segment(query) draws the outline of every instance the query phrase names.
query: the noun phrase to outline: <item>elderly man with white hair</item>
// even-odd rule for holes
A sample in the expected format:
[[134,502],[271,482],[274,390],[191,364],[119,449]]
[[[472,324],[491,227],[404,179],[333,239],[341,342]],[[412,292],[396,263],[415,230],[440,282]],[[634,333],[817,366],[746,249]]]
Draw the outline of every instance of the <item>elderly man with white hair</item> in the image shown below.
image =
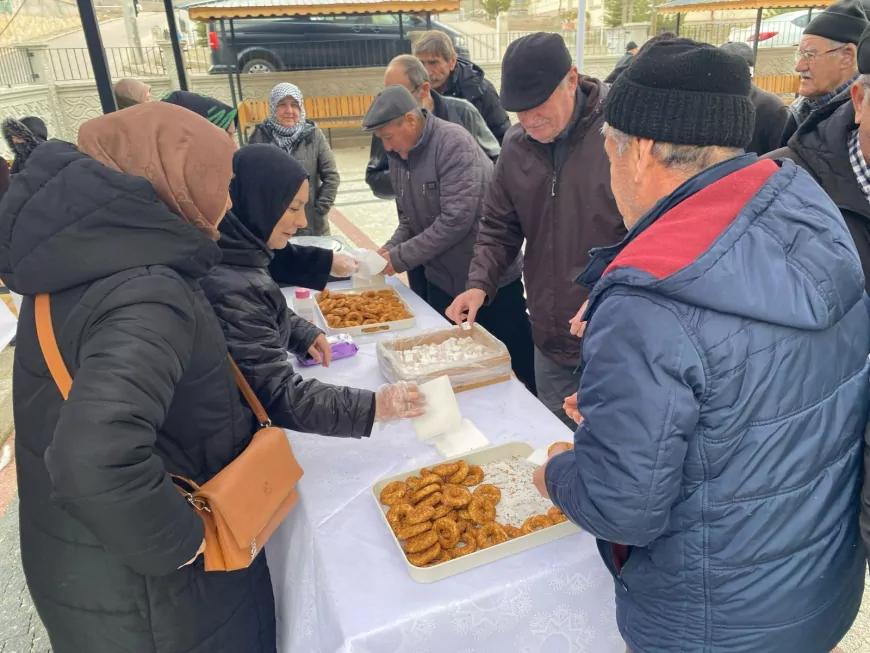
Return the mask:
[[[839,96],[811,115],[789,141],[788,146],[769,154],[766,158],[779,159],[788,158],[807,170],[835,202],[843,216],[859,253],[866,280],[870,278],[870,166],[867,162],[870,158],[870,28],[867,28],[859,44],[857,57],[860,75],[850,88],[850,92]],[[870,293],[870,281],[866,287]]]
[[538,489],[585,531],[597,537],[603,560],[614,576],[618,627],[629,648],[638,653],[819,653],[831,650],[849,629],[862,601],[865,561],[858,523],[863,435],[868,413],[870,325],[859,258],[839,211],[807,173],[790,161],[777,162],[742,153],[753,134],[754,109],[749,99],[750,77],[745,62],[712,46],[680,39],[657,43],[641,52],[612,88],[605,109],[605,141],[614,196],[629,232],[620,244],[595,251],[579,281],[593,286],[585,316],[573,451],[556,445],[548,462],[534,474]]
[[849,94],[849,88],[857,75],[857,44],[868,22],[864,7],[860,0],[839,0],[814,17],[804,31],[799,48],[795,54],[796,63],[795,70],[800,77],[799,98],[790,106],[791,114],[783,132],[781,143],[785,145],[801,124],[813,113],[834,100]]

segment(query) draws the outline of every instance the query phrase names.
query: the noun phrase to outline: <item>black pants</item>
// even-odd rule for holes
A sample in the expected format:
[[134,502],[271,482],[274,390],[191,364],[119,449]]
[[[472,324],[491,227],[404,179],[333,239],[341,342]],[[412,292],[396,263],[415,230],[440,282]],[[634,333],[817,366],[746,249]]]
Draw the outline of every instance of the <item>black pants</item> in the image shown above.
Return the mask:
[[428,303],[428,287],[429,285],[425,275],[425,270],[423,266],[418,266],[418,267],[408,270],[407,275],[410,289]]
[[[514,373],[530,392],[536,394],[534,359],[534,348],[522,279],[518,280],[500,289],[494,300],[479,310],[476,320],[495,337],[505,344],[510,354]],[[453,297],[430,282],[428,286],[428,303],[442,316],[453,301]]]

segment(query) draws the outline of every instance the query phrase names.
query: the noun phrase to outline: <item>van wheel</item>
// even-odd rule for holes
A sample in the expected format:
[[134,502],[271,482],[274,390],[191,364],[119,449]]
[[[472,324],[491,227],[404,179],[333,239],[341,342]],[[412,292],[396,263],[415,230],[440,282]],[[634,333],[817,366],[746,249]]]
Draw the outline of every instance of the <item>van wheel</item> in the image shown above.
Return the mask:
[[273,63],[265,59],[257,59],[249,59],[243,66],[242,71],[244,73],[248,73],[259,74],[276,72],[277,68]]

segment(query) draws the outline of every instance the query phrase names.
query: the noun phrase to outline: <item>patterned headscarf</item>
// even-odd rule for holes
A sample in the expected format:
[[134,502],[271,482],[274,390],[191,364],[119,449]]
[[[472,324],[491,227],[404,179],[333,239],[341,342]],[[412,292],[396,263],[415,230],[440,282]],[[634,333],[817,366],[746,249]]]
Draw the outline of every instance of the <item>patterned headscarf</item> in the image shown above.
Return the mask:
[[108,114],[85,122],[78,131],[78,149],[110,168],[129,174],[146,178],[170,210],[214,240],[218,238],[217,226],[225,214],[229,185],[232,175],[232,160],[235,149],[234,145],[219,128],[189,110],[163,102],[150,102]]
[[[281,83],[274,87],[270,96],[270,115],[266,118],[265,122],[275,141],[282,149],[288,152],[303,135],[306,122],[306,113],[302,94],[298,87],[289,83]],[[296,125],[289,127],[282,126],[275,118],[276,110],[279,103],[287,97],[293,97],[300,106],[300,118]]]

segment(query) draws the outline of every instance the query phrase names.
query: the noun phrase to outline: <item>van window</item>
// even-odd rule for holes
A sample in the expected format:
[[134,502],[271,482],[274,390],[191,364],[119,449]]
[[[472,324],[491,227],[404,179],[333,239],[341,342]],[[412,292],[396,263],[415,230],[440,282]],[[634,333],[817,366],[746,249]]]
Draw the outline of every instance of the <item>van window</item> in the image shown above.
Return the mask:
[[803,15],[796,18],[791,21],[796,26],[803,28],[807,26],[809,22],[809,15]]

